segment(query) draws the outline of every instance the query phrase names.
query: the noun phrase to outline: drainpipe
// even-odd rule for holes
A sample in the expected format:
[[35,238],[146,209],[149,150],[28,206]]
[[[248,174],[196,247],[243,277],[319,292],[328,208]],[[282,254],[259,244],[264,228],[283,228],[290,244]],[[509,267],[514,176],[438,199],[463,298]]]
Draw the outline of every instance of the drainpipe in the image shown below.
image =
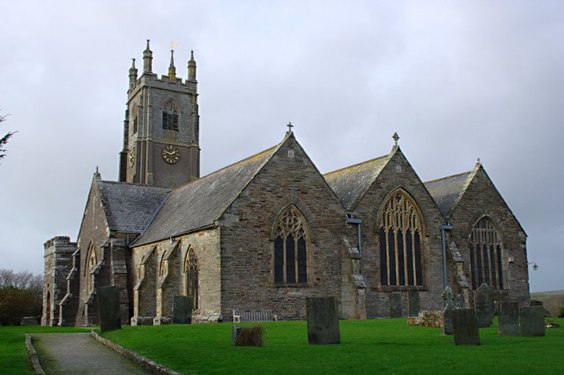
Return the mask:
[[447,263],[445,237],[445,230],[449,231],[453,229],[453,227],[449,222],[442,224],[441,223],[439,227],[441,231],[442,248],[443,266],[443,285],[445,291],[446,289],[448,284],[447,269]]
[[347,214],[346,223],[349,224],[356,224],[357,226],[357,234],[358,242],[357,240],[360,259],[359,261],[360,265],[359,269],[359,273],[362,273],[362,254],[361,233],[361,228],[362,220],[355,217],[355,215],[351,214]]

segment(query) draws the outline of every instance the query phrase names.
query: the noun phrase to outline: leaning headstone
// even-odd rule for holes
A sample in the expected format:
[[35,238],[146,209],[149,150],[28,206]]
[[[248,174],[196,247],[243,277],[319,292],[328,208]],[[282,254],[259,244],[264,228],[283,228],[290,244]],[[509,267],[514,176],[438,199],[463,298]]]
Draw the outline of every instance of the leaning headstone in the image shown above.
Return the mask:
[[476,290],[474,304],[475,304],[476,318],[479,328],[489,327],[491,325],[495,311],[494,298],[494,294],[495,290],[484,283]]
[[340,343],[340,333],[336,302],[334,297],[313,297],[311,298],[306,298],[306,307],[308,334],[308,340],[309,344],[336,344]]
[[498,331],[499,335],[512,336],[519,336],[519,302],[501,301],[497,304],[498,310],[498,322],[499,320]]
[[520,307],[520,336],[544,336],[545,332],[544,313],[545,311],[543,306],[533,306],[529,307]]
[[119,289],[115,286],[108,286],[106,287],[100,287],[96,289],[96,295],[98,303],[98,314],[100,326],[100,331],[104,332],[112,330],[121,329],[121,319],[119,299]]
[[474,309],[453,309],[452,313],[454,332],[454,341],[456,345],[480,345],[479,332]]
[[411,317],[415,317],[419,315],[420,311],[420,303],[419,292],[417,291],[413,291],[409,290],[407,294],[408,298],[408,316]]
[[402,312],[401,293],[399,292],[392,292],[390,295],[389,299],[390,307],[390,316],[391,318],[395,318],[402,317]]
[[445,307],[443,311],[443,334],[446,335],[452,335],[454,332],[452,316],[452,312],[453,308],[451,301],[447,301],[447,305]]
[[172,322],[174,324],[190,324],[192,320],[192,307],[193,309],[192,301],[192,297],[188,296],[174,296],[172,315],[173,313]]

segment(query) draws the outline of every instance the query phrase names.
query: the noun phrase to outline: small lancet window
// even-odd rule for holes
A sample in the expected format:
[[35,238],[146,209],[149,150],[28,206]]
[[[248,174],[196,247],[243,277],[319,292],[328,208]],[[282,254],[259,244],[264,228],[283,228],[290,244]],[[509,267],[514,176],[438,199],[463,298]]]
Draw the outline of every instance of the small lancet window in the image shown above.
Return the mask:
[[94,271],[97,264],[96,253],[93,245],[90,245],[87,260],[87,268],[86,266],[87,272],[86,278],[87,282],[87,289],[88,293],[91,293],[94,289],[95,282],[95,278]]
[[179,116],[177,110],[175,103],[173,101],[169,101],[165,106],[162,113],[162,117],[163,129],[169,130],[178,131]]
[[483,283],[500,290],[504,288],[503,283],[502,250],[502,245],[500,237],[492,221],[487,217],[483,217],[474,226],[470,235],[469,248],[472,285],[473,289],[476,289]]
[[380,253],[380,282],[382,286],[396,286],[400,287],[423,286],[422,265],[422,222],[414,202],[403,191],[399,190],[395,193],[384,203],[380,223],[379,237]]
[[308,281],[308,241],[307,226],[305,218],[295,206],[289,206],[279,217],[275,227],[274,252],[274,280],[275,284],[306,284]]
[[193,248],[190,247],[185,260],[184,265],[185,281],[186,295],[192,298],[193,310],[197,310],[199,307],[199,276],[198,261]]

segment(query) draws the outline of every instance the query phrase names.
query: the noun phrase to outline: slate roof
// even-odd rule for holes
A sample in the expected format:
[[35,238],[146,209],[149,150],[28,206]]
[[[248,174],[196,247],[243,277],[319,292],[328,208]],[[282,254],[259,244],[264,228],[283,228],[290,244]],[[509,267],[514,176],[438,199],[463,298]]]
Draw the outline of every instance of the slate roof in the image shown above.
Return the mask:
[[435,201],[443,215],[447,215],[456,204],[466,189],[469,182],[474,175],[474,171],[469,171],[425,182],[423,183]]
[[166,200],[156,216],[145,232],[133,244],[136,246],[153,242],[183,234],[213,225],[270,158],[284,141],[278,145],[184,185],[170,192]]
[[146,186],[124,183],[98,180],[96,183],[108,222],[110,230],[134,233],[140,233],[145,230],[163,203],[170,190],[165,188]]
[[325,174],[324,176],[329,186],[334,192],[345,209],[349,210],[354,208],[357,201],[362,197],[378,176],[393,154],[393,153],[347,167]]

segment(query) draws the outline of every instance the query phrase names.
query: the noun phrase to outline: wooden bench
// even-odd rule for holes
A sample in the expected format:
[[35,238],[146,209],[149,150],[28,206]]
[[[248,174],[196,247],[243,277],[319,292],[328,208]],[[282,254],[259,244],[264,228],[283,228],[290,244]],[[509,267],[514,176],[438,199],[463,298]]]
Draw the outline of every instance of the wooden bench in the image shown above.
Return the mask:
[[233,322],[250,321],[277,321],[277,315],[273,314],[271,310],[264,309],[256,310],[249,310],[233,309]]

